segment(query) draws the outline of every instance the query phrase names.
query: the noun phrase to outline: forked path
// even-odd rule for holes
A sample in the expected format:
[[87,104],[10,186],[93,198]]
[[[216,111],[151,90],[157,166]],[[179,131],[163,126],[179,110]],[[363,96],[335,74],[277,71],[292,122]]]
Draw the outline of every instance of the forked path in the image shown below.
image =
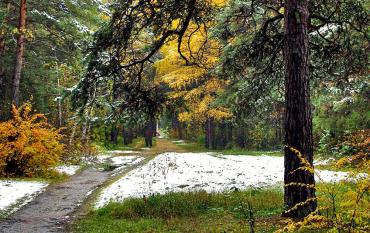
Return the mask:
[[[0,221],[0,233],[59,233],[66,232],[67,227],[76,218],[76,213],[80,211],[80,206],[93,191],[111,180],[114,172],[108,171],[102,171],[94,167],[90,167],[79,173],[71,177],[65,182],[52,185],[44,192],[37,197],[30,203],[6,219]],[[135,165],[127,167],[119,173],[122,174],[136,167],[141,166],[154,157],[159,153],[171,151],[176,152],[183,152],[180,148],[167,140],[163,139],[158,139],[157,146],[147,151],[143,151],[142,155],[147,159]]]

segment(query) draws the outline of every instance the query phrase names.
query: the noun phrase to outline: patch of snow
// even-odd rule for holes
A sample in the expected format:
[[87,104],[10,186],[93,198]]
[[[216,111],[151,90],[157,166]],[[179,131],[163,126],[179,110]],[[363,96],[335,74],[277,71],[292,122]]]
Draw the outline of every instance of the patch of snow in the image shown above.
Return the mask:
[[177,140],[175,141],[171,141],[176,144],[182,143],[185,143],[185,141],[183,140]]
[[139,148],[142,150],[151,150],[151,148],[147,147],[143,148]]
[[[46,186],[47,188],[48,183],[29,181],[24,181],[4,180],[0,180],[0,211],[8,211],[9,208],[11,213],[33,200],[33,198],[43,191]],[[18,205],[15,208],[14,205]]]
[[146,158],[142,157],[136,156],[118,156],[116,157],[112,157],[111,160],[113,165],[117,166],[119,167],[115,169],[113,174],[111,175],[114,176],[116,175],[128,167],[139,163]]
[[113,151],[109,151],[110,154],[136,154],[141,152],[138,151],[124,150],[115,150]]
[[93,188],[93,189],[86,193],[86,197],[88,197],[98,188]]
[[329,158],[327,159],[318,159],[314,161],[314,166],[326,165],[330,164],[336,160],[333,158]]
[[59,166],[55,168],[59,173],[63,173],[68,175],[71,176],[75,174],[76,174],[76,173],[80,168],[80,166],[76,165],[61,165],[63,166]]
[[132,165],[138,163],[144,159],[143,157],[135,156],[116,156],[111,158],[113,165],[121,166],[126,165],[124,166]]
[[95,159],[97,163],[104,163],[108,161],[112,156],[113,155],[97,155]]
[[46,12],[44,11],[39,11],[36,9],[34,9],[30,12],[33,14],[37,14],[45,17],[50,20],[58,22],[60,21],[58,20],[53,16],[52,16]]
[[80,32],[84,33],[93,34],[93,31],[91,30],[85,25],[78,20],[76,19],[72,19],[72,22],[74,26],[76,26],[77,29],[81,31]]
[[[147,196],[153,194],[163,194],[169,192],[186,192],[203,190],[209,192],[218,192],[229,191],[235,189],[259,188],[281,184],[284,178],[284,158],[273,156],[250,156],[224,155],[218,156],[213,153],[171,153],[160,154],[154,159],[145,165],[130,172],[125,176],[102,191],[95,207],[101,207],[107,204],[111,201],[121,201],[127,198]],[[324,182],[336,182],[348,178],[350,174],[343,172],[319,171],[320,180]]]

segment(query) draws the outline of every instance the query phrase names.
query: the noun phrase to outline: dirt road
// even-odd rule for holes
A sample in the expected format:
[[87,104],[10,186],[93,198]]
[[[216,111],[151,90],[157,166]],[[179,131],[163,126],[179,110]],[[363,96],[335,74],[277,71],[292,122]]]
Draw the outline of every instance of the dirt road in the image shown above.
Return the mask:
[[73,219],[71,216],[91,192],[110,178],[112,173],[110,172],[99,171],[97,168],[91,167],[74,176],[62,183],[51,185],[48,189],[29,204],[5,220],[0,220],[0,232],[5,233],[34,233],[63,232],[64,226]]
[[[65,232],[69,225],[75,219],[77,215],[81,214],[81,206],[90,194],[96,191],[100,187],[114,179],[112,171],[102,171],[94,167],[90,167],[79,173],[71,177],[65,182],[52,185],[44,192],[37,197],[30,203],[6,219],[0,221],[0,233],[60,233]],[[147,158],[139,164],[127,167],[119,172],[121,173],[114,176],[121,176],[128,171],[144,164],[156,156],[157,154],[169,151],[173,151],[182,152],[183,150],[166,139],[158,139],[155,147],[150,150],[143,150],[140,156]]]

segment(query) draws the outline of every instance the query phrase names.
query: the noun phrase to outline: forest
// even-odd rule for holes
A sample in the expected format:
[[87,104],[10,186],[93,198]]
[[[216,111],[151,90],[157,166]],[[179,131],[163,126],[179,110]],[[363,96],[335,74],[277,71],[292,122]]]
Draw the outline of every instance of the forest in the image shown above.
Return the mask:
[[369,68],[370,2],[365,0],[62,0],[0,0],[0,233],[59,232],[218,232],[370,232],[370,81]]

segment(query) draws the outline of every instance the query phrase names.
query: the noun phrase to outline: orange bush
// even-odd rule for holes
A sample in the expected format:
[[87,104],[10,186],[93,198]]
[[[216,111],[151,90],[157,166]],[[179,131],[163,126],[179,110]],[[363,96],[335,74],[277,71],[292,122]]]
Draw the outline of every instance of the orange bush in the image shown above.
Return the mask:
[[63,150],[63,146],[61,143],[62,136],[57,129],[53,128],[47,121],[46,117],[42,114],[31,114],[32,105],[29,102],[17,109],[14,105],[12,109],[13,117],[10,121],[0,123],[0,175],[10,177],[31,177],[37,175],[42,175],[48,172],[50,167],[56,165]]

